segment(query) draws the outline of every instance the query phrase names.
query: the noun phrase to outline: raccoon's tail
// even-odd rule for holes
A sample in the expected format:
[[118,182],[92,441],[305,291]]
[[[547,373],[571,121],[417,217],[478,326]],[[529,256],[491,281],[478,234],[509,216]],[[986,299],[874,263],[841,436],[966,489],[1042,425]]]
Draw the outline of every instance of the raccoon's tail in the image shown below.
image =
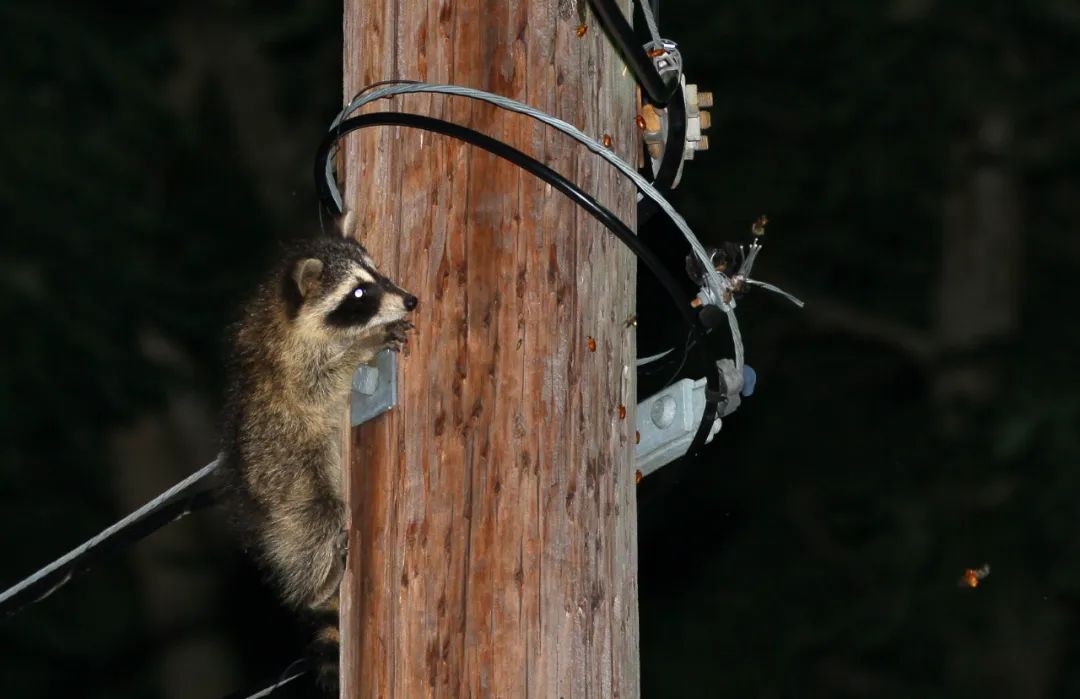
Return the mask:
[[339,668],[340,660],[339,599],[338,595],[334,595],[323,605],[310,611],[315,627],[314,638],[308,649],[309,666],[318,687],[329,696],[337,696],[339,691]]

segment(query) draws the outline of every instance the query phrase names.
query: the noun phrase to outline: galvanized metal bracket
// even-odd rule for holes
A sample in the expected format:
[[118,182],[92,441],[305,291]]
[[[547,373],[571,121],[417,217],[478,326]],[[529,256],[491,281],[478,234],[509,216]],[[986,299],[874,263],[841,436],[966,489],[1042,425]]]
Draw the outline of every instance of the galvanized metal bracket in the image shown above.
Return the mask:
[[[638,403],[636,417],[636,424],[640,439],[635,449],[635,469],[645,476],[686,454],[692,443],[704,413],[706,378],[696,380],[685,378]],[[728,391],[727,401],[724,405],[723,414],[716,417],[706,441],[710,442],[721,429],[722,418],[734,412],[740,404],[741,398],[752,393],[756,376],[751,368],[745,365],[741,371],[736,370],[733,360],[725,359],[717,362],[717,369],[722,372]]]
[[[704,378],[696,380],[685,378],[640,402],[637,407],[637,429],[641,437],[635,449],[635,469],[645,476],[685,454],[691,445],[704,411],[706,382]],[[720,421],[718,417],[713,430],[719,430]]]
[[373,364],[360,366],[353,376],[350,400],[351,418],[351,425],[355,427],[384,413],[396,406],[398,401],[396,381],[397,371],[397,354],[389,350],[383,350],[377,355]]

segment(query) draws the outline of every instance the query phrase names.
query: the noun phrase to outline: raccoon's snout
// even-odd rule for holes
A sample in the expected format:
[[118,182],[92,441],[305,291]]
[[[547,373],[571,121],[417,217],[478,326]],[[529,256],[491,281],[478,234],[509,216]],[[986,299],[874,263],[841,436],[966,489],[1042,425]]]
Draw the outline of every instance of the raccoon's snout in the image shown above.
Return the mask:
[[415,296],[406,293],[403,297],[403,305],[406,310],[411,312],[417,308],[418,304],[418,300]]

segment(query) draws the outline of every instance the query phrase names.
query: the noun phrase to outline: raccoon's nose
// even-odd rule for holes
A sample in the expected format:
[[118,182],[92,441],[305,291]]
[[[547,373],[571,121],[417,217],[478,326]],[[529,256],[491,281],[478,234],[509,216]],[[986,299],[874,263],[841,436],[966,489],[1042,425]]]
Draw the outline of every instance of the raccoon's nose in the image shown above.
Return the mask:
[[413,311],[417,307],[418,303],[418,299],[412,295],[408,294],[404,296],[403,303],[404,306],[407,311]]

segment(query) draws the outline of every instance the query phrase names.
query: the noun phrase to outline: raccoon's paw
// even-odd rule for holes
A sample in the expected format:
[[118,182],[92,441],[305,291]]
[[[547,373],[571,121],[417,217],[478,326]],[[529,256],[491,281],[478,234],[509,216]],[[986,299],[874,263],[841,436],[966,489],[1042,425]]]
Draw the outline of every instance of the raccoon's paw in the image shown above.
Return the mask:
[[315,694],[321,697],[339,697],[339,633],[336,623],[326,626],[316,638],[308,649],[307,659],[314,676]]
[[330,697],[336,697],[340,696],[339,662],[336,658],[323,658],[316,662],[314,670],[315,678],[315,684],[317,691],[321,696]]
[[399,320],[387,325],[385,329],[384,342],[384,346],[394,352],[400,352],[407,341],[407,331],[415,327],[412,323],[406,320]]
[[349,534],[347,529],[341,529],[338,534],[335,541],[335,548],[342,564],[346,564],[349,550]]

